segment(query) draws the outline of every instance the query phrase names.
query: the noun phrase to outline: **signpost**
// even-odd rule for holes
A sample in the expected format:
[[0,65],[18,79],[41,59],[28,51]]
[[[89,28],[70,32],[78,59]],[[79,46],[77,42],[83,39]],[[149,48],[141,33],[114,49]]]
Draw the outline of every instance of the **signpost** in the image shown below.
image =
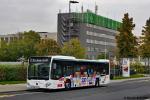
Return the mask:
[[130,77],[130,60],[127,58],[123,58],[122,63],[122,76],[125,77]]

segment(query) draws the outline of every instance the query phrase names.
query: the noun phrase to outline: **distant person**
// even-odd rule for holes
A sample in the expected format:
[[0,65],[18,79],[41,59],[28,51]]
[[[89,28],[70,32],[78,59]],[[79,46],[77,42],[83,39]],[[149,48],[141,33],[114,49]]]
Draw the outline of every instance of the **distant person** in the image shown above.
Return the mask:
[[100,73],[98,72],[96,72],[96,77],[95,86],[100,86]]

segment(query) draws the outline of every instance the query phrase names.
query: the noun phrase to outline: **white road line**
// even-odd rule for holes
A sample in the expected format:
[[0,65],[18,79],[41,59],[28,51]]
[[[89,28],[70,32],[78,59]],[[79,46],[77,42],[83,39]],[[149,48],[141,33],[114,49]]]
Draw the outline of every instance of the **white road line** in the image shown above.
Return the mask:
[[32,93],[26,93],[14,94],[15,96],[26,95],[34,94],[43,93],[41,92],[36,92]]
[[16,96],[14,95],[0,95],[0,98],[9,97]]
[[8,94],[0,95],[0,98],[11,97],[15,96],[28,95],[41,93],[43,92],[35,92],[33,93],[22,93],[18,94],[20,93],[16,94]]

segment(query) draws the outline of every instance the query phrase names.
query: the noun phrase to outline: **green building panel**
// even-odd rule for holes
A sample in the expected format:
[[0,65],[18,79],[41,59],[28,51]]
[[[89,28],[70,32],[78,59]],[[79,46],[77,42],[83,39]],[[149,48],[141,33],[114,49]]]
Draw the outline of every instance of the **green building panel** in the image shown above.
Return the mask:
[[73,14],[75,18],[76,17],[80,22],[85,23],[89,23],[90,24],[99,26],[107,28],[114,30],[116,30],[121,26],[121,22],[116,21],[105,17],[103,16],[97,15],[93,13],[88,11],[89,12],[79,13],[75,13]]

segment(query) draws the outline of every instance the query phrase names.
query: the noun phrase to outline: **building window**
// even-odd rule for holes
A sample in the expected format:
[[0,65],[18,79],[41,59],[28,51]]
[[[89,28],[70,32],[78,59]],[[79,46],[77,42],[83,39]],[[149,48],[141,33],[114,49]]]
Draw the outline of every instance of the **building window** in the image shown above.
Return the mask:
[[89,52],[91,50],[90,47],[87,47],[87,51]]
[[92,36],[100,37],[109,39],[113,39],[114,41],[115,37],[115,36],[108,35],[100,33],[93,32],[87,31],[87,33],[85,34]]
[[90,43],[90,39],[86,39],[86,42],[89,43]]
[[96,40],[86,39],[87,44],[88,43],[95,44],[105,45],[112,46],[116,46],[116,43],[108,42],[104,41],[100,41]]
[[94,50],[94,48],[92,46],[91,49],[92,53]]

